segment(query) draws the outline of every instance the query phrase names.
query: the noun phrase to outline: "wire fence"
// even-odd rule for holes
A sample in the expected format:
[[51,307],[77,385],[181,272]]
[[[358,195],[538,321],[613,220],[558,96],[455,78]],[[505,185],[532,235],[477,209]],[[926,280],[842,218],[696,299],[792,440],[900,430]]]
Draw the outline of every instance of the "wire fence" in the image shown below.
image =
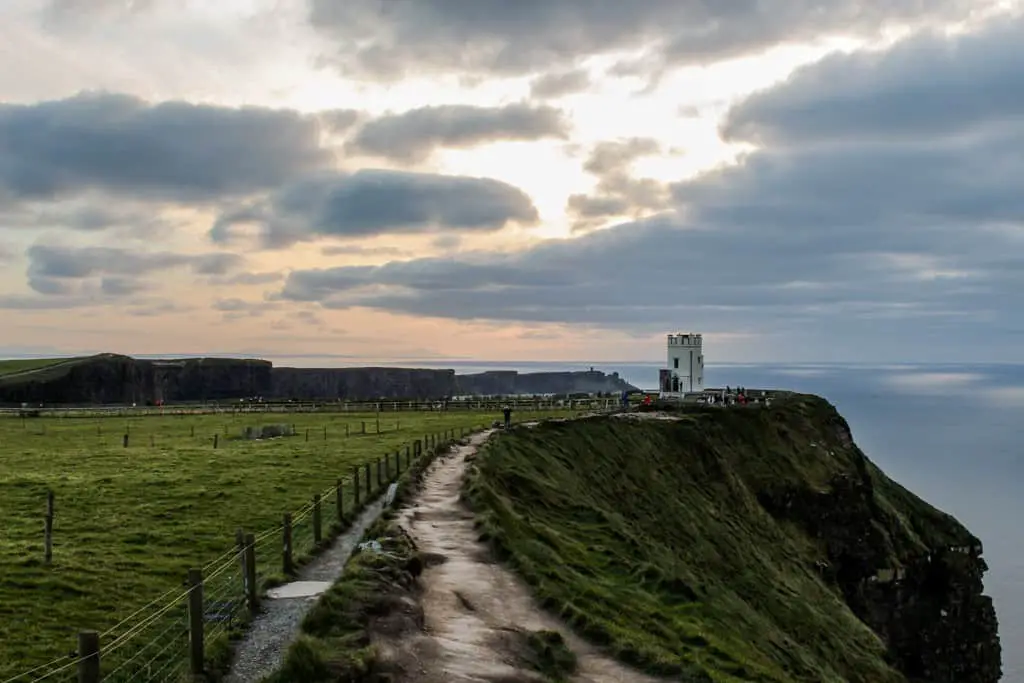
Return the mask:
[[506,404],[517,411],[589,410],[606,408],[618,401],[620,392],[616,396],[563,398],[533,397],[481,398],[450,400],[406,401],[364,401],[358,402],[324,401],[251,403],[215,403],[154,406],[136,405],[115,405],[42,406],[30,407],[0,406],[0,416],[23,417],[30,411],[33,417],[129,417],[187,415],[206,415],[328,413],[375,414],[418,412],[463,412],[500,411]]
[[357,513],[378,496],[427,451],[440,449],[473,429],[451,429],[412,441],[386,456],[357,467],[295,511],[283,515],[281,524],[252,535],[240,531],[233,547],[200,568],[192,569],[183,584],[165,592],[103,632],[82,631],[75,651],[0,682],[1,683],[71,682],[88,683],[181,682],[205,673],[213,660],[230,665],[230,642],[241,636],[251,619],[258,613],[263,590],[297,576],[301,563],[311,557],[355,520]]

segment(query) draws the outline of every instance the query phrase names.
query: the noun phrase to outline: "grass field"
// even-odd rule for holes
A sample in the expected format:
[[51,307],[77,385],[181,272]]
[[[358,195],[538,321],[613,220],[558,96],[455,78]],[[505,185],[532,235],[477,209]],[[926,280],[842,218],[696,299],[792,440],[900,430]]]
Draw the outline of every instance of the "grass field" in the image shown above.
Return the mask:
[[0,360],[0,377],[7,375],[40,369],[70,361],[77,360],[76,358],[27,358],[25,359],[14,359]]
[[[285,416],[206,415],[132,418],[0,419],[0,634],[0,681],[73,650],[79,629],[104,630],[167,591],[180,588],[189,568],[204,566],[232,549],[236,527],[256,533],[279,525],[284,512],[300,510],[314,494],[332,486],[339,477],[351,478],[352,465],[373,461],[426,434],[483,426],[501,415],[453,412],[449,413],[406,413],[381,419],[378,435],[374,415],[340,414],[300,414]],[[297,436],[264,441],[238,440],[242,427],[286,420],[296,425]],[[44,566],[43,521],[48,488],[55,492],[53,563]],[[552,414],[523,412],[516,417],[523,420]],[[270,537],[271,546],[280,558],[280,544]],[[129,433],[129,448],[121,444],[124,433]],[[213,448],[213,434],[220,436],[217,450]],[[368,434],[358,434],[364,420]]]

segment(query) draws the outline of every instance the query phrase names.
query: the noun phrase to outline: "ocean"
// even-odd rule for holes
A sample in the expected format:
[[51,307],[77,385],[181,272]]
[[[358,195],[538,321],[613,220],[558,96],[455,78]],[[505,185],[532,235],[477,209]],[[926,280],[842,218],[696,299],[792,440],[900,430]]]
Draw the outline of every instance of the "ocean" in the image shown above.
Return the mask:
[[[1020,495],[1024,477],[1024,365],[925,365],[899,364],[874,366],[821,364],[792,365],[708,364],[705,372],[708,385],[782,388],[821,395],[831,401],[850,423],[857,444],[887,474],[930,503],[956,517],[982,540],[988,569],[985,578],[986,592],[993,597],[1000,626],[1004,670],[1003,683],[1024,683],[1024,510]],[[614,364],[594,363],[595,370],[618,371],[623,378],[642,388],[656,388],[659,362]],[[501,368],[531,371],[587,369],[591,364],[531,363],[447,363],[461,373]]]

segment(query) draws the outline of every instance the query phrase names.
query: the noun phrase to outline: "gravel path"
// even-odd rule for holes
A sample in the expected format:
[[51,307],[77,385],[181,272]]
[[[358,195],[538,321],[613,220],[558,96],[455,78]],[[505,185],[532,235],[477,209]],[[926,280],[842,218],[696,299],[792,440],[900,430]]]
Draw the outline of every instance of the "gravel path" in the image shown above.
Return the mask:
[[[264,599],[262,606],[263,610],[251,624],[243,640],[238,643],[230,674],[224,679],[225,683],[254,683],[276,671],[281,665],[288,647],[298,635],[301,621],[317,601],[317,597]],[[349,529],[336,539],[329,548],[300,570],[295,581],[336,581],[342,574],[345,566],[355,547],[361,540],[366,530],[380,515],[383,505],[383,495],[368,506]]]

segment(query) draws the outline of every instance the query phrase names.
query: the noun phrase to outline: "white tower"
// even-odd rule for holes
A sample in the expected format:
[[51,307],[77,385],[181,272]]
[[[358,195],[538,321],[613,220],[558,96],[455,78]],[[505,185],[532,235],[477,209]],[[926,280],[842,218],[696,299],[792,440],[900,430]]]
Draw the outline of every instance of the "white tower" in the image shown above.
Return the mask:
[[667,373],[663,373],[663,385],[659,388],[663,393],[678,394],[694,392],[702,392],[704,388],[702,341],[702,334],[683,333],[685,334],[669,334],[667,338],[668,362]]

